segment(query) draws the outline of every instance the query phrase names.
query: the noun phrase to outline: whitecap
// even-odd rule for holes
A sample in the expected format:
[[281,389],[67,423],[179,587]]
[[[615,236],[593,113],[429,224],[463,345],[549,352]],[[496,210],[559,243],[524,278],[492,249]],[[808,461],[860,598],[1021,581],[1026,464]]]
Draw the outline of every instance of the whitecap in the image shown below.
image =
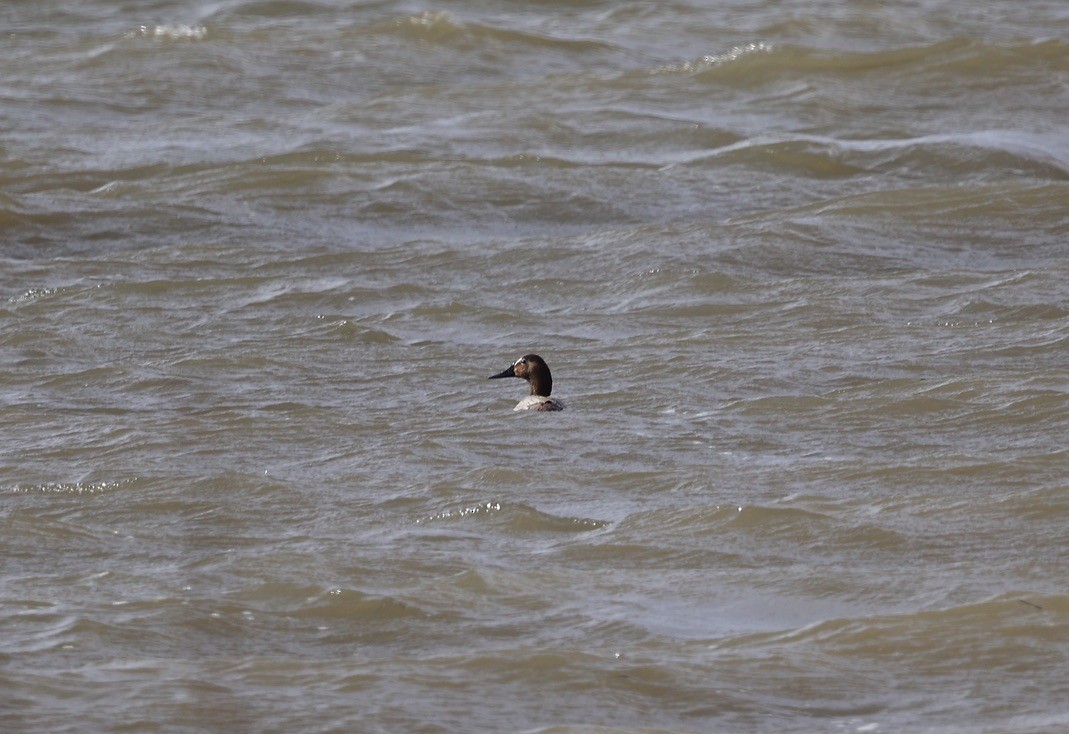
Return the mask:
[[729,51],[713,55],[705,55],[695,60],[674,64],[664,65],[656,68],[653,73],[690,73],[703,71],[715,67],[731,63],[752,55],[769,53],[774,50],[771,44],[763,42],[751,42],[751,43],[733,47]]
[[199,24],[192,25],[188,24],[160,24],[156,25],[143,25],[139,27],[138,35],[149,38],[179,40],[201,40],[207,36],[207,28]]

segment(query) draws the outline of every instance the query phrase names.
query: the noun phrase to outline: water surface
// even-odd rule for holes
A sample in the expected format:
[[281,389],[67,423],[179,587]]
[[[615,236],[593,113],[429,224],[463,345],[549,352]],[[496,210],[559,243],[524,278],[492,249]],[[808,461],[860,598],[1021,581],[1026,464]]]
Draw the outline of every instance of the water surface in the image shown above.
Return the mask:
[[[1066,592],[1069,450],[1069,144],[1069,14],[1061,2],[712,3],[251,1],[122,3],[45,0],[0,8],[0,558],[0,723],[6,731],[727,732],[1056,732],[1069,725],[1069,596]],[[523,383],[485,380],[528,351],[548,360],[564,413],[514,414]]]

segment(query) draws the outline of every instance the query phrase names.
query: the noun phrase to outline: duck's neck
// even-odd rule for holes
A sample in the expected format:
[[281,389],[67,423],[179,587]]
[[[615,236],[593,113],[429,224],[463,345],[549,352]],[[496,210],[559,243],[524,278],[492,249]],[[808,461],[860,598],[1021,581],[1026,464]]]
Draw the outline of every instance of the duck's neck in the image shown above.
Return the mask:
[[545,397],[549,397],[552,389],[552,379],[550,374],[537,371],[530,375],[530,394]]

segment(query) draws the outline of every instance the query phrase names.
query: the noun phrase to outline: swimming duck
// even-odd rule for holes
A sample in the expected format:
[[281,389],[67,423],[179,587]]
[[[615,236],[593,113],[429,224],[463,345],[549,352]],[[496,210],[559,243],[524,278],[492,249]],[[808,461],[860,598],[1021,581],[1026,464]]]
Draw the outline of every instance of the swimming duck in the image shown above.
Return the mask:
[[549,397],[552,389],[552,377],[548,366],[540,356],[533,354],[528,354],[518,359],[508,368],[498,374],[492,375],[487,379],[495,379],[509,377],[515,377],[525,379],[530,385],[530,395],[522,400],[515,406],[514,410],[560,411],[564,409],[563,403],[556,399]]

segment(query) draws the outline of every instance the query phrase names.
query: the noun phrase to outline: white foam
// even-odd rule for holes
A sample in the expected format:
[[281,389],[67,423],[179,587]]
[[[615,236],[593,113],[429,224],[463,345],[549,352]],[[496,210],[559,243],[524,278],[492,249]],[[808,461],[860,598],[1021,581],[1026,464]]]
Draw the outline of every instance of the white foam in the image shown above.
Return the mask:
[[151,38],[181,40],[201,40],[207,36],[207,28],[199,24],[194,25],[184,24],[161,24],[153,26],[142,25],[139,29],[139,36]]
[[737,46],[724,53],[703,56],[697,60],[674,64],[664,65],[655,69],[654,73],[689,73],[703,71],[710,68],[724,65],[755,54],[770,53],[773,49],[773,45],[763,42],[753,42],[748,44]]

